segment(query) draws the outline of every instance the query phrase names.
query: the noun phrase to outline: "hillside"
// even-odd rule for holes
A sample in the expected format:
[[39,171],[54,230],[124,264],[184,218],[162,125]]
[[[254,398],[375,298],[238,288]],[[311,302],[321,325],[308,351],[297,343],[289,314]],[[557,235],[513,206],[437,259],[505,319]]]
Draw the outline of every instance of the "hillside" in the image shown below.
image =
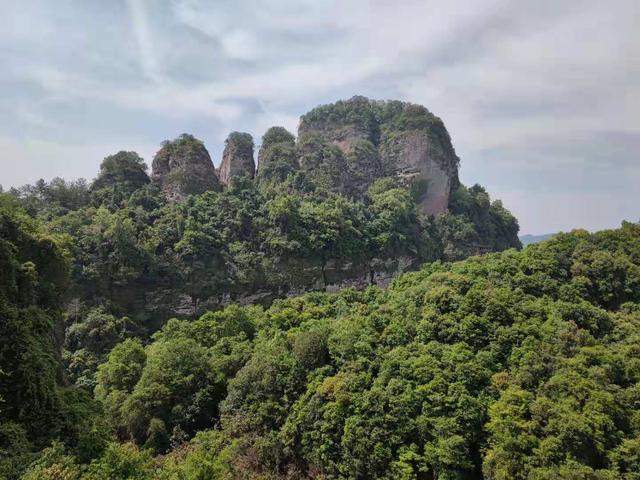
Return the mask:
[[254,160],[254,140],[248,133],[230,133],[218,172],[203,142],[188,134],[163,143],[152,162],[152,172],[135,152],[119,152],[105,158],[94,182],[54,180],[10,191],[28,213],[46,223],[52,232],[71,236],[73,263],[68,301],[80,306],[84,317],[93,307],[101,307],[118,316],[127,316],[153,330],[172,316],[193,317],[233,302],[268,304],[276,298],[312,290],[335,290],[348,286],[387,285],[396,273],[417,269],[424,261],[461,259],[473,254],[519,247],[517,220],[497,201],[492,202],[486,191],[477,185],[469,188],[459,184],[457,170],[459,162],[443,123],[424,107],[400,102],[376,102],[357,96],[350,100],[316,108],[302,117],[297,138],[279,126],[269,129],[262,138],[256,171]]
[[[318,292],[277,301],[269,308],[233,305],[195,320],[171,320],[146,343],[134,338],[127,319],[96,312],[66,333],[89,352],[101,352],[109,342],[117,343],[98,370],[93,401],[81,387],[63,387],[55,381],[55,356],[26,355],[18,366],[6,362],[18,345],[32,345],[43,354],[56,348],[45,333],[55,325],[56,295],[65,278],[64,246],[11,206],[4,206],[2,215],[3,269],[3,314],[17,319],[3,325],[0,348],[4,381],[0,393],[3,398],[0,471],[8,478],[41,479],[381,479],[636,479],[640,460],[640,425],[638,421],[640,301],[640,226],[626,222],[621,229],[590,234],[579,230],[517,251],[489,254],[454,263],[435,262],[396,278],[390,288],[346,289],[334,294]],[[50,437],[62,442],[33,454],[48,443],[42,425]],[[14,384],[29,394],[17,399]],[[16,322],[20,318],[33,318],[33,323]]]
[[[263,137],[254,163],[254,140],[248,133],[232,132],[227,139],[220,167],[216,170],[204,143],[187,133],[163,144],[153,159],[151,172],[137,152],[121,151],[105,157],[94,181],[53,179],[0,194],[0,376],[0,479],[264,478],[270,470],[278,479],[288,471],[296,478],[359,478],[365,470],[382,477],[397,453],[391,445],[375,467],[341,465],[338,457],[309,457],[316,433],[301,424],[285,435],[279,431],[294,420],[294,402],[303,402],[303,392],[337,374],[337,385],[349,371],[365,373],[357,388],[369,389],[387,350],[378,340],[362,344],[368,360],[348,352],[358,335],[372,333],[387,322],[384,303],[402,293],[407,277],[384,290],[399,273],[418,270],[424,262],[454,261],[476,254],[520,248],[517,220],[480,186],[464,187],[458,180],[459,161],[443,122],[423,107],[400,102],[380,102],[358,97],[317,108],[302,116],[297,137],[281,127],[270,128]],[[212,442],[204,451],[216,473],[179,473],[188,460],[192,442]],[[215,466],[218,451],[226,452],[234,466]],[[346,329],[354,312],[362,313],[351,331]],[[448,264],[434,263],[432,268],[449,270]],[[331,451],[344,441],[337,437]]]
[[536,243],[546,240],[550,238],[555,234],[550,233],[548,234],[534,235],[530,234],[520,235],[519,239],[523,246],[525,246]]

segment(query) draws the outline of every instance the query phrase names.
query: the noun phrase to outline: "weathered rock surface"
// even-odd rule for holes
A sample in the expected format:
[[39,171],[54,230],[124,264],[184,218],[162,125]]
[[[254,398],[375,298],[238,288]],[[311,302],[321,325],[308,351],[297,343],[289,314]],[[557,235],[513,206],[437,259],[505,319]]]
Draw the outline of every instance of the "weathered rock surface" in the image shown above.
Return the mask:
[[[346,157],[347,174],[343,191],[356,195],[363,195],[370,184],[379,178],[390,176],[398,178],[402,183],[411,188],[418,197],[420,213],[434,215],[447,211],[451,191],[458,186],[458,160],[443,122],[422,106],[396,101],[373,101],[363,97],[353,97],[352,99],[318,107],[302,117],[299,128],[298,141],[305,138],[318,137],[327,142],[335,145],[343,152],[344,158],[334,154],[334,159],[324,160],[323,169],[330,171],[341,171]],[[300,165],[308,163],[301,156]],[[329,165],[333,161],[336,165]]]
[[253,178],[255,174],[254,145],[252,136],[248,133],[232,132],[225,142],[225,147],[222,162],[219,169],[219,180],[224,185],[229,185],[233,178],[244,177]]
[[311,132],[300,135],[298,138],[297,148],[298,160],[301,170],[305,172],[308,186],[312,188],[320,188],[324,190],[331,190],[343,193],[347,193],[349,182],[347,164],[342,151],[337,145],[328,142],[320,134]]
[[210,156],[203,143],[191,135],[184,134],[173,141],[164,142],[162,147],[154,157],[152,165],[152,180],[158,184],[166,197],[171,201],[179,201],[192,194],[197,194],[211,190],[220,191],[220,183]]
[[379,121],[376,117],[376,103],[362,96],[356,96],[351,99],[317,107],[301,117],[298,133],[298,139],[310,134],[318,134],[326,140],[338,146],[342,152],[347,153],[352,141],[361,139],[370,141],[374,144],[378,143],[380,126]]
[[429,135],[428,131],[417,129],[399,133],[394,131],[381,150],[382,162],[386,171],[398,177],[402,183],[413,188],[418,195],[418,210],[425,215],[433,215],[447,211],[451,189],[458,186],[457,159],[452,149],[444,151]]
[[236,177],[258,177],[259,182],[280,182],[299,169],[303,173],[296,177],[306,188],[331,190],[356,197],[363,197],[372,183],[383,177],[394,177],[412,190],[422,214],[435,215],[447,211],[451,193],[458,185],[458,159],[443,122],[422,106],[396,101],[373,101],[361,96],[352,99],[318,107],[301,117],[297,139],[282,127],[273,127],[264,134],[258,156],[257,173],[255,168],[253,139],[249,133],[234,132],[227,138],[221,164],[217,176],[209,155],[202,143],[190,135],[184,135],[172,142],[166,142],[153,161],[153,179],[160,184],[167,197],[172,200],[179,200],[190,194],[220,189],[220,184],[227,185]]
[[366,139],[354,139],[349,142],[349,145],[345,155],[349,180],[350,193],[360,196],[366,194],[368,188],[375,180],[384,176],[384,172],[378,151],[375,145]]

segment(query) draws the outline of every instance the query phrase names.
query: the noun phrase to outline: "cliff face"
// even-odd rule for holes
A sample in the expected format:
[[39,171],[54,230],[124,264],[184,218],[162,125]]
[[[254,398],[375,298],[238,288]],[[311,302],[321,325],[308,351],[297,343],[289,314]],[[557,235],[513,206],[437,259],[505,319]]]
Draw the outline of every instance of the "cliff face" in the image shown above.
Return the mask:
[[222,162],[219,169],[219,176],[220,182],[224,185],[229,185],[233,178],[242,177],[246,177],[253,178],[255,174],[254,149],[253,137],[249,133],[232,132],[225,142],[225,147]]
[[184,134],[173,141],[164,143],[153,159],[152,168],[152,180],[159,184],[166,198],[172,201],[179,201],[191,194],[197,194],[212,190],[220,190],[220,183],[210,156],[203,143],[190,135]]
[[457,158],[449,144],[446,148],[434,138],[429,135],[429,131],[418,129],[404,131],[391,131],[384,134],[381,150],[381,160],[385,171],[400,178],[401,182],[411,187],[418,194],[418,208],[421,214],[433,215],[447,211],[451,191],[458,186]]
[[298,133],[299,138],[303,137],[308,134],[318,134],[327,141],[333,143],[346,153],[353,141],[360,139],[368,140],[377,145],[380,133],[380,121],[377,117],[377,103],[361,96],[357,96],[345,101],[339,101],[333,104],[323,105],[315,108],[301,117]]
[[[458,187],[458,160],[443,122],[422,106],[396,101],[382,102],[369,100],[363,97],[355,97],[349,100],[319,107],[304,115],[301,119],[298,135],[299,142],[305,138],[316,137],[329,144],[335,145],[346,159],[347,171],[345,191],[361,195],[373,181],[384,176],[396,176],[415,193],[419,201],[419,209],[422,214],[433,215],[447,211],[451,191]],[[333,169],[337,171],[343,169],[343,159],[336,156]]]
[[394,177],[411,190],[418,203],[418,211],[425,215],[435,215],[448,211],[451,193],[458,187],[458,160],[448,133],[442,121],[422,106],[396,101],[374,101],[360,96],[351,99],[317,107],[301,117],[297,138],[281,127],[272,127],[264,134],[259,152],[257,173],[254,158],[254,144],[250,133],[232,132],[226,141],[222,160],[217,176],[209,155],[202,142],[186,134],[171,142],[166,142],[153,160],[153,180],[160,185],[166,197],[173,201],[180,200],[190,194],[195,194],[229,185],[233,178],[257,176],[259,182],[277,183],[298,172],[297,182],[307,188],[329,189],[356,198],[362,198],[373,182],[384,177]]

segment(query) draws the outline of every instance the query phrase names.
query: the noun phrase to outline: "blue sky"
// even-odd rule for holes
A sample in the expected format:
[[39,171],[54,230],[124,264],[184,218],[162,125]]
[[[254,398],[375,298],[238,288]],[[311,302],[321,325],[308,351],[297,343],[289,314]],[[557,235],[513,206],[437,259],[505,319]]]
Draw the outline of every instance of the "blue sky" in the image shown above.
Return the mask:
[[481,183],[519,217],[522,233],[540,233],[581,227],[596,229],[618,226],[622,219],[639,220],[640,181],[640,3],[636,0],[509,1],[497,0],[430,1],[294,0],[276,1],[132,0],[24,1],[3,2],[0,35],[0,183],[6,188],[45,178],[94,178],[102,158],[121,149],[138,151],[149,164],[161,141],[189,131],[203,140],[218,165],[225,136],[232,130],[252,132],[257,143],[267,127],[280,124],[295,132],[299,115],[318,105],[359,94],[378,99],[398,99],[423,104],[445,121],[461,160],[461,178],[465,184]]

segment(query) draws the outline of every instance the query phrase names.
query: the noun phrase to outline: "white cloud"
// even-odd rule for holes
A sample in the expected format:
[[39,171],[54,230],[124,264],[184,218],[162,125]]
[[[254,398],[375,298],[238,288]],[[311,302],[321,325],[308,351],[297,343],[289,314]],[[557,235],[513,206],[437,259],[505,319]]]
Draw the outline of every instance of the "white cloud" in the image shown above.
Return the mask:
[[[28,158],[31,170],[46,147],[73,160],[60,173],[70,177],[87,174],[80,157],[90,153],[85,146],[70,143],[75,122],[92,136],[82,144],[111,146],[127,140],[146,145],[183,131],[203,132],[215,158],[229,130],[249,131],[259,138],[269,125],[280,124],[295,131],[298,116],[314,105],[362,93],[377,98],[398,98],[423,104],[444,119],[462,161],[462,179],[467,182],[484,181],[493,196],[520,203],[532,199],[522,213],[521,225],[531,226],[532,210],[560,193],[558,183],[550,180],[541,194],[538,184],[522,182],[527,175],[549,175],[580,169],[572,188],[592,189],[597,182],[597,167],[617,163],[630,178],[638,178],[628,165],[636,143],[616,142],[616,135],[638,135],[640,63],[639,4],[636,0],[558,2],[551,0],[526,3],[504,0],[408,1],[358,0],[281,0],[272,2],[181,0],[159,1],[127,0],[124,9],[110,2],[69,5],[30,0],[8,9],[0,33],[2,69],[0,84],[6,94],[0,105],[0,136],[13,140],[11,154]],[[124,120],[144,123],[145,137],[112,138],[99,126]],[[547,213],[549,225],[573,225],[576,213],[568,207]],[[31,175],[21,164],[9,163],[5,156],[0,163],[21,178]],[[593,208],[593,222],[607,223],[606,212]],[[514,197],[510,185],[519,185],[522,197]]]
[[2,154],[0,165],[3,173],[0,183],[6,188],[10,186],[18,186],[28,183],[33,183],[41,178],[49,180],[55,177],[70,179],[80,178],[93,179],[97,174],[100,164],[105,157],[121,150],[133,150],[140,153],[150,166],[150,159],[157,149],[157,145],[147,144],[128,144],[124,143],[104,144],[97,143],[79,144],[56,142],[32,138],[19,139],[0,137],[0,150]]
[[155,43],[149,21],[148,8],[146,0],[125,0],[130,17],[132,27],[137,41],[141,65],[146,76],[151,80],[155,82],[160,82],[162,78],[158,60],[155,49]]
[[241,30],[233,30],[222,37],[222,44],[224,51],[230,59],[253,60],[259,56],[258,44],[254,36],[250,32]]

